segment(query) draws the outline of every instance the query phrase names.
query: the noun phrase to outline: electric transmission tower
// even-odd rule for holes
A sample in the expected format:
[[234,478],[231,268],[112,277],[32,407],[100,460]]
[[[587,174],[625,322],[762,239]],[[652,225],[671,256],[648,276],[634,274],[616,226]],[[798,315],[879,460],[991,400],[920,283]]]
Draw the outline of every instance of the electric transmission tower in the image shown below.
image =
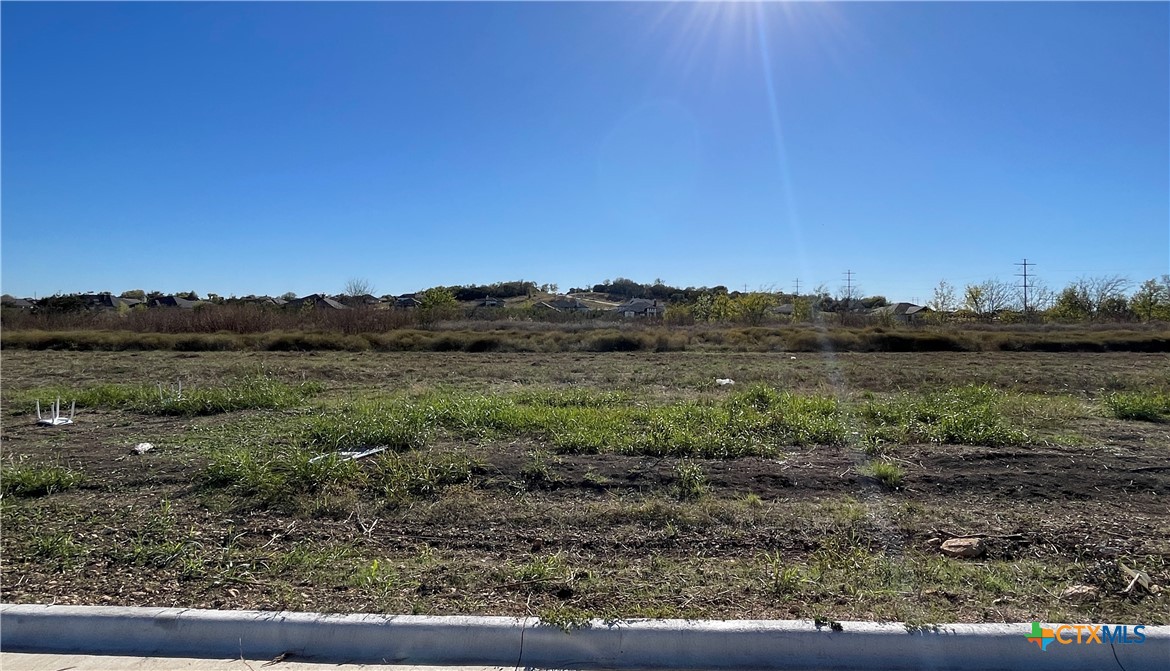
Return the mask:
[[850,269],[845,272],[846,286],[845,294],[846,306],[846,311],[852,311],[854,299],[853,290],[854,292],[853,283],[853,273]]
[[1013,264],[1022,268],[1022,272],[1016,273],[1016,276],[1021,277],[1021,284],[1023,303],[1023,310],[1025,314],[1029,313],[1029,296],[1028,292],[1033,286],[1029,281],[1029,275],[1028,268],[1037,264],[1029,263],[1025,257],[1022,262]]

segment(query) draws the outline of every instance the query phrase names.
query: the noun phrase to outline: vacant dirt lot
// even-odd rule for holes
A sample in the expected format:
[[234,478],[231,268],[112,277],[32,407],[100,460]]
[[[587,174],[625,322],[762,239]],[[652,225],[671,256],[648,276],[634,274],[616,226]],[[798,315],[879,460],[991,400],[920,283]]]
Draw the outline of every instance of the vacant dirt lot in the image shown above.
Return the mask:
[[[1167,624],[1167,594],[1126,588],[1134,571],[1145,572],[1156,586],[1170,586],[1170,423],[1116,418],[1104,401],[1113,392],[1153,393],[1170,389],[1168,355],[989,353],[845,354],[640,353],[636,354],[92,353],[4,351],[3,364],[3,601],[431,613],[536,614],[567,627],[585,617],[879,618],[922,624],[955,621],[1101,621]],[[761,429],[742,456],[714,459],[676,446],[690,439],[665,419],[694,410],[726,414],[728,425],[756,397],[742,396],[754,383],[797,397],[829,398],[840,441],[781,440]],[[30,404],[107,385],[216,389],[246,376],[312,389],[301,401],[205,414],[174,414],[101,398],[78,411],[74,426],[37,428]],[[395,406],[407,398],[429,399],[419,412],[438,412],[410,442],[355,464],[307,461],[329,451],[312,437],[366,401]],[[969,385],[983,385],[1012,440],[922,439],[960,408],[905,413],[922,431],[905,431],[881,409]],[[547,427],[560,418],[664,423],[623,449],[575,449]],[[505,426],[495,414],[469,428],[477,410],[453,411],[483,397],[502,399],[529,414]],[[938,544],[960,536],[981,536],[987,551],[973,560],[943,557]],[[779,405],[760,411],[758,428],[791,419]],[[1097,592],[1076,602],[1060,595],[1071,585],[1092,585]],[[544,407],[585,405],[591,414],[557,414]],[[15,488],[45,472],[49,486]],[[141,441],[155,446],[142,456],[130,452]]]

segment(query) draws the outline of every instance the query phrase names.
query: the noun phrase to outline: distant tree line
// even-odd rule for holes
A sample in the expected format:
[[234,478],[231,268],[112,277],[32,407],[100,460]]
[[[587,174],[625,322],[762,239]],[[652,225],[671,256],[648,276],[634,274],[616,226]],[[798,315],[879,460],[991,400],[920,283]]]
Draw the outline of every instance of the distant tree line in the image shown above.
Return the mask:
[[[1136,285],[1122,276],[1080,277],[1056,292],[1037,279],[1025,287],[993,279],[956,287],[944,280],[936,286],[927,305],[931,310],[915,316],[917,322],[1137,322],[1170,321],[1170,274]],[[749,324],[825,321],[850,325],[887,314],[872,311],[891,304],[884,295],[864,296],[855,284],[832,293],[822,284],[803,294],[768,291],[729,291],[726,286],[677,288],[661,281],[642,283],[621,277],[586,287],[571,287],[569,294],[602,294],[613,302],[643,299],[663,301],[667,307],[663,317],[669,324],[718,323]],[[438,286],[412,294],[417,313],[409,319],[422,323],[471,315],[478,319],[508,318],[550,321],[615,317],[614,311],[603,308],[565,315],[538,304],[559,289],[556,285],[518,280],[481,285]],[[77,314],[89,311],[94,295],[57,295],[34,301],[32,311],[41,314]],[[204,300],[194,290],[171,295],[198,302],[197,309],[246,304],[265,309],[281,309],[277,302],[263,297],[225,298],[210,293]],[[504,300],[528,296],[531,300],[509,302],[508,307],[477,311],[467,304],[490,297]],[[142,301],[165,297],[162,292],[136,289],[123,292],[120,298]],[[339,301],[372,288],[367,282],[351,280]],[[5,295],[6,323],[22,311]],[[116,312],[144,311],[146,302],[130,307],[119,305]],[[389,295],[380,307],[401,307]],[[352,308],[369,307],[368,302],[349,301]],[[287,301],[296,298],[291,292],[281,297]],[[305,304],[297,306],[303,311],[313,306]]]
[[1038,320],[1062,322],[1083,322],[1170,321],[1170,275],[1148,279],[1135,289],[1128,278],[1112,275],[1077,278],[1057,293],[1038,280],[1026,288],[997,280],[990,280],[966,285],[960,293],[944,280],[935,288],[929,306],[938,313],[960,319],[995,320]]

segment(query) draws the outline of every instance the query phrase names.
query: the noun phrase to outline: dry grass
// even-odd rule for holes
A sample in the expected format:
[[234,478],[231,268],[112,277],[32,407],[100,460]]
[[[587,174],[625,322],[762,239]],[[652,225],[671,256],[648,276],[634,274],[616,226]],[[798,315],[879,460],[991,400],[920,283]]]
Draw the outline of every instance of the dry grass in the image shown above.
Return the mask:
[[412,328],[406,323],[379,316],[398,314],[391,311],[352,311],[357,319],[291,321],[286,317],[220,323],[220,319],[194,320],[200,311],[176,313],[193,317],[176,323],[120,323],[98,318],[71,328],[59,323],[51,330],[33,327],[39,323],[6,325],[2,345],[6,349],[101,351],[289,351],[472,352],[660,352],[683,351],[792,352],[928,352],[999,351],[1040,352],[1170,352],[1170,333],[1158,328],[1014,327],[997,328],[919,327],[816,328],[811,326],[755,327],[750,328],[707,326],[671,327],[597,320],[574,324],[522,323],[501,327],[497,321],[440,323],[429,328]]

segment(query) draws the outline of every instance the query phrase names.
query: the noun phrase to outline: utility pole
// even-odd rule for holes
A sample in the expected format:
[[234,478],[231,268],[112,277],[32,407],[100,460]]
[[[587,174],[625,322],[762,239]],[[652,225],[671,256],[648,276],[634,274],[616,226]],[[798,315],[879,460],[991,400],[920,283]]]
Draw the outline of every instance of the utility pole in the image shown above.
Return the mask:
[[800,295],[800,280],[801,279],[797,278],[794,280],[795,284],[795,292],[794,296],[799,297]]
[[1029,313],[1028,294],[1028,290],[1033,287],[1028,283],[1028,270],[1029,266],[1034,266],[1037,264],[1029,263],[1025,257],[1022,263],[1015,263],[1016,266],[1022,267],[1022,272],[1015,274],[1023,279],[1021,284],[1023,300],[1023,309],[1025,314]]

